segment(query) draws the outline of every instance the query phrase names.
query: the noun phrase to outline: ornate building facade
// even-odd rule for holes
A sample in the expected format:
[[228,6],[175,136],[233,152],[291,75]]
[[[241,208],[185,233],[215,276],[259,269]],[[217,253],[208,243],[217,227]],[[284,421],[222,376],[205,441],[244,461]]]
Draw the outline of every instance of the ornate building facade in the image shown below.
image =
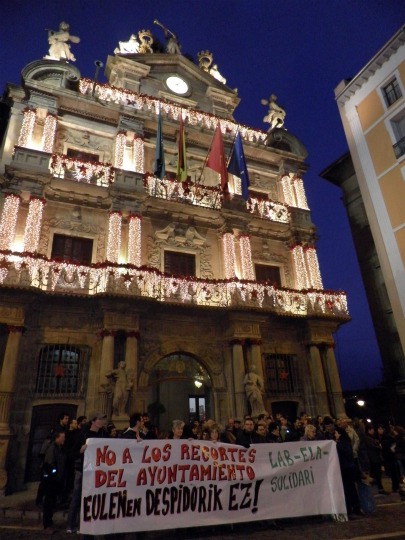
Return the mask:
[[[148,410],[161,429],[167,429],[174,418],[188,420],[212,417],[223,423],[229,416],[242,417],[251,410],[245,391],[245,374],[254,371],[263,383],[263,405],[272,412],[345,415],[340,384],[333,348],[333,332],[349,319],[344,292],[324,290],[317,260],[315,234],[302,179],[307,169],[305,147],[283,127],[285,112],[275,104],[275,95],[268,102],[268,133],[238,124],[233,115],[239,100],[236,91],[227,87],[208,51],[200,52],[198,64],[181,55],[169,33],[166,50],[156,50],[151,33],[143,30],[118,46],[106,63],[106,84],[81,77],[66,49],[56,47],[55,38],[47,57],[27,65],[22,71],[22,86],[8,84],[5,101],[10,113],[1,148],[0,265],[0,422],[2,482],[4,486],[7,448],[14,446],[13,472],[18,484],[38,478],[38,447],[61,410],[78,417],[91,409],[104,411],[118,427],[125,427],[130,412]],[[237,131],[241,135],[250,183],[247,201],[243,198],[240,179],[230,174],[225,194],[218,173],[204,165],[217,126],[221,132],[226,156],[230,153]],[[180,117],[184,125],[187,173],[180,182],[178,174]],[[156,174],[156,158],[163,140],[165,173]]]
[[404,421],[405,400],[405,208],[403,203],[405,192],[405,29],[403,26],[357,75],[348,81],[342,81],[335,90],[336,99],[349,147],[350,155],[344,156],[322,172],[320,176],[341,187],[371,312],[383,363],[385,383],[388,387],[393,411],[398,420]]

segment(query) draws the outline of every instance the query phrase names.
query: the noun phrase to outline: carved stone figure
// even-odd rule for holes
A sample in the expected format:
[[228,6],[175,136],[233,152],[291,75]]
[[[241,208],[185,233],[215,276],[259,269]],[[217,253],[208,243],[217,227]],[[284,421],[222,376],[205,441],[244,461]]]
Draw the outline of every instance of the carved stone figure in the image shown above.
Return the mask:
[[261,414],[266,412],[263,401],[263,397],[264,387],[263,382],[261,378],[256,372],[256,366],[252,365],[250,371],[246,374],[243,382],[247,399],[249,401],[251,408],[251,413],[252,417],[256,418]]
[[218,70],[218,66],[215,64],[210,68],[209,72],[211,75],[223,84],[226,84],[226,79],[222,76]]
[[286,115],[286,111],[278,105],[276,104],[277,96],[272,93],[268,100],[264,99],[260,100],[262,105],[268,105],[269,109],[267,115],[263,118],[263,122],[270,123],[269,131],[275,128],[281,128],[284,124],[284,119]]
[[59,30],[55,31],[48,29],[48,42],[50,46],[48,56],[45,56],[46,59],[76,61],[76,59],[70,50],[70,46],[68,42],[76,43],[80,43],[80,38],[69,34],[69,24],[63,21],[59,24]]
[[166,43],[166,52],[169,54],[181,54],[180,51],[180,44],[178,43],[177,36],[161,23],[156,19],[155,18],[154,23],[162,28],[164,32],[164,35]]
[[113,415],[120,416],[124,415],[129,396],[130,391],[133,387],[134,383],[134,376],[133,371],[129,369],[127,371],[125,361],[120,361],[117,368],[106,374],[106,377],[110,380],[112,389],[113,399]]
[[131,54],[138,53],[139,51],[140,45],[135,34],[132,34],[129,39],[128,41],[119,41],[118,46],[114,51],[115,54]]

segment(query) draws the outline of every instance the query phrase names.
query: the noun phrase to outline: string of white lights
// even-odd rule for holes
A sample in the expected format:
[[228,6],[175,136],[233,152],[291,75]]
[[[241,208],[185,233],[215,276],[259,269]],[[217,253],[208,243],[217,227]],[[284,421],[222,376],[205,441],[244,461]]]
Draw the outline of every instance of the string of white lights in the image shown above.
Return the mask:
[[296,281],[296,289],[301,290],[310,288],[310,284],[305,262],[304,251],[302,245],[294,245],[290,252],[292,252],[295,271]]
[[298,177],[295,177],[293,184],[297,203],[297,207],[302,209],[309,210],[305,191],[304,184],[302,179]]
[[239,237],[240,253],[241,263],[242,279],[251,280],[255,280],[255,275],[252,260],[252,256],[250,239],[249,235],[242,235]]
[[31,109],[27,108],[23,110],[23,120],[18,140],[17,145],[21,147],[29,147],[32,137],[34,129],[36,118],[36,109]]
[[231,279],[235,277],[236,273],[235,271],[236,267],[236,262],[234,241],[234,237],[233,233],[225,233],[222,238],[223,246],[223,253],[225,273],[225,279]]
[[109,218],[109,222],[108,235],[106,257],[107,261],[117,263],[120,251],[121,243],[121,236],[122,216],[120,212],[111,212]]
[[53,153],[53,149],[56,131],[57,124],[57,120],[55,116],[49,113],[48,113],[45,120],[41,144],[42,151],[49,153]]
[[2,213],[0,223],[0,250],[7,250],[11,249],[15,234],[18,213],[20,202],[20,197],[10,194],[6,195]]
[[23,238],[23,251],[31,252],[35,252],[38,250],[43,212],[45,204],[45,200],[36,198],[30,198],[29,207]]
[[315,247],[309,247],[305,250],[305,254],[307,265],[310,281],[311,288],[322,290],[323,289],[323,285],[317,254]]
[[127,135],[125,131],[121,131],[116,135],[115,146],[115,167],[118,168],[122,169],[124,166],[124,159],[126,144],[126,139]]
[[142,221],[140,216],[130,216],[129,221],[128,244],[128,263],[137,266],[141,266],[141,227]]
[[133,144],[133,155],[134,171],[143,175],[145,171],[144,168],[144,139],[136,135],[135,134]]

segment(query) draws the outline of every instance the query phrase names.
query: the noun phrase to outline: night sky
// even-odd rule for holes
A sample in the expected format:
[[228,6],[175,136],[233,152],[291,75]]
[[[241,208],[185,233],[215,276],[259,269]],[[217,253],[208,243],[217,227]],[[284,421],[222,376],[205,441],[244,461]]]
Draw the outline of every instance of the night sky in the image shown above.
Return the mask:
[[40,59],[48,52],[46,29],[57,30],[62,19],[70,24],[70,33],[80,37],[80,43],[71,47],[82,76],[94,78],[94,60],[105,61],[117,45],[142,29],[150,29],[155,37],[163,41],[163,31],[152,22],[157,19],[176,35],[182,47],[181,51],[196,59],[199,51],[208,49],[230,88],[237,88],[241,102],[235,113],[235,121],[267,131],[268,125],[261,122],[268,109],[259,102],[273,93],[279,97],[277,101],[286,111],[285,128],[300,139],[308,151],[309,172],[303,177],[313,222],[317,227],[319,238],[317,248],[324,288],[346,291],[352,321],[344,326],[335,334],[336,346],[335,352],[344,390],[371,387],[382,381],[381,363],[347,220],[339,189],[318,176],[321,171],[348,150],[334,96],[334,89],[342,79],[353,77],[405,22],[405,0],[399,0],[165,0],[123,1],[99,0],[14,0],[0,4],[0,85],[3,90],[7,82],[19,83],[21,69],[30,62]]

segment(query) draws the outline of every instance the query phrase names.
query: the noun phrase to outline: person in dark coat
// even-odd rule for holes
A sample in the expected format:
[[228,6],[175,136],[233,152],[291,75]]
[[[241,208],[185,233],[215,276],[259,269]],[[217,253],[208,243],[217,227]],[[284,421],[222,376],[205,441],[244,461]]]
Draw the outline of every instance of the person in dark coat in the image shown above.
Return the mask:
[[250,445],[254,443],[254,421],[250,418],[246,418],[244,422],[244,428],[238,434],[236,438],[235,444],[243,446],[248,449]]
[[349,516],[353,514],[361,515],[365,514],[361,508],[358,493],[356,487],[357,469],[353,454],[350,438],[344,429],[337,427],[334,434],[340,466],[345,498],[347,511]]
[[45,533],[52,534],[54,531],[52,527],[53,523],[53,515],[56,501],[58,497],[62,495],[64,489],[66,457],[63,448],[65,441],[65,432],[61,431],[54,434],[50,445],[46,451],[43,466],[44,489],[43,512],[43,525]]

